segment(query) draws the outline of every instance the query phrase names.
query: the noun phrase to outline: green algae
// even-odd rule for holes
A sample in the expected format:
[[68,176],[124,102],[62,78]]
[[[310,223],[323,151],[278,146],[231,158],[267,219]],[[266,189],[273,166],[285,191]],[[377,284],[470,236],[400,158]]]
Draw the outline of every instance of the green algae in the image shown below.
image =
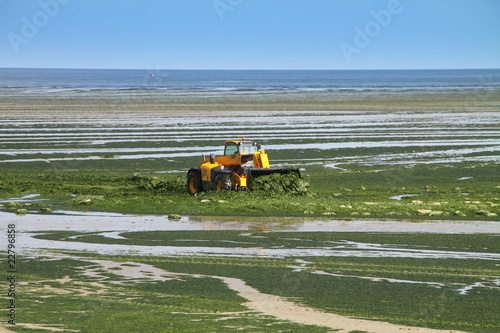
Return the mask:
[[[458,166],[436,165],[431,168],[424,166],[414,166],[411,170],[394,168],[387,170],[352,166],[343,170],[312,166],[303,169],[303,179],[290,175],[276,175],[257,177],[253,191],[213,191],[200,193],[194,197],[186,193],[185,174],[153,175],[133,175],[125,173],[68,172],[10,172],[0,175],[0,198],[4,199],[1,209],[14,212],[18,208],[25,208],[29,211],[45,208],[56,210],[104,211],[121,213],[166,215],[170,214],[208,216],[318,216],[350,219],[356,218],[424,219],[500,220],[500,170],[497,164],[464,164]],[[26,203],[12,201],[13,198],[34,193],[41,194],[25,207]],[[393,178],[398,171],[400,178]]]
[[284,175],[276,173],[271,175],[265,176],[261,176],[252,180],[251,190],[256,191],[273,194],[279,193],[284,194],[307,195],[310,190],[310,186],[309,182],[294,173]]
[[[226,325],[243,330],[250,325],[249,331],[278,332],[285,330],[305,332],[325,332],[324,328],[295,324],[250,311],[245,306],[246,300],[218,280],[208,276],[220,276],[239,279],[263,293],[280,296],[308,307],[345,316],[367,318],[405,325],[442,329],[494,333],[500,328],[497,314],[498,280],[500,273],[497,260],[460,258],[453,259],[427,258],[424,251],[440,251],[444,253],[499,253],[497,235],[390,234],[386,233],[289,232],[227,231],[160,231],[122,232],[123,239],[107,238],[94,233],[71,231],[58,231],[46,232],[38,238],[54,241],[94,243],[98,247],[102,244],[199,247],[201,243],[208,247],[225,247],[240,252],[242,246],[262,250],[276,248],[285,249],[308,248],[320,250],[324,247],[352,243],[373,245],[380,244],[390,249],[416,253],[422,250],[422,256],[336,256],[280,257],[247,255],[243,256],[204,255],[162,256],[117,254],[109,255],[90,252],[58,251],[66,258],[22,258],[19,262],[22,281],[29,282],[21,287],[19,303],[24,322],[62,325],[66,328],[89,332],[106,330],[110,332],[129,331],[131,326],[157,328],[173,327],[164,331],[195,331],[200,320],[212,331],[232,331]],[[99,264],[99,259],[121,263],[122,269],[142,264],[148,264],[171,273],[188,274],[164,281],[128,279],[120,275],[120,269],[103,270]],[[83,271],[93,269],[99,276],[83,275]],[[15,331],[30,332],[17,326]],[[350,251],[363,251],[354,247]],[[70,317],[60,313],[73,313]]]

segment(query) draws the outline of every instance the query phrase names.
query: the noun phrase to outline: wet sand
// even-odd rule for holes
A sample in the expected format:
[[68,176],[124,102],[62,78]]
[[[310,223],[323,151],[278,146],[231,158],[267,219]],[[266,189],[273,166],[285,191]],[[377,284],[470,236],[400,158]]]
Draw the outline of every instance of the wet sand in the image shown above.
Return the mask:
[[56,92],[52,93],[11,89],[0,90],[0,119],[4,117],[69,117],[73,114],[83,117],[87,115],[94,117],[100,114],[114,114],[119,117],[131,114],[148,116],[170,114],[198,116],[203,111],[210,112],[219,111],[223,112],[274,111],[378,111],[500,111],[500,91],[455,91],[449,92],[435,91],[369,92],[304,92],[282,93],[209,93],[169,94],[157,91],[143,91],[133,93],[121,92]]

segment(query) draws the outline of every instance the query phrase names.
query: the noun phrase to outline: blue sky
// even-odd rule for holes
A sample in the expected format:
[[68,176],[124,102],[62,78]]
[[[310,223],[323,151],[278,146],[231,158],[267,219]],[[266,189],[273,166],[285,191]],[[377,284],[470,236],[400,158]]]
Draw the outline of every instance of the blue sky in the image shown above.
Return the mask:
[[403,69],[436,68],[500,68],[500,0],[147,0],[0,0],[0,67],[81,68],[195,69]]

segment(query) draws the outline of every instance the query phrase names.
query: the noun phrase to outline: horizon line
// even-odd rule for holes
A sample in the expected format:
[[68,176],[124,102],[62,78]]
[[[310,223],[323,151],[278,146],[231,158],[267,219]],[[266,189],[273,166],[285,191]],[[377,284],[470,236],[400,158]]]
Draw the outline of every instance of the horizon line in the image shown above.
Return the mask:
[[484,67],[454,68],[385,68],[347,69],[299,69],[295,68],[285,69],[258,69],[238,68],[240,69],[232,68],[219,69],[199,68],[157,68],[153,69],[149,68],[112,68],[74,67],[0,67],[0,69],[39,69],[62,70],[138,70],[161,71],[165,70],[176,71],[385,71],[392,71],[405,70],[409,71],[414,70],[500,70],[500,68]]

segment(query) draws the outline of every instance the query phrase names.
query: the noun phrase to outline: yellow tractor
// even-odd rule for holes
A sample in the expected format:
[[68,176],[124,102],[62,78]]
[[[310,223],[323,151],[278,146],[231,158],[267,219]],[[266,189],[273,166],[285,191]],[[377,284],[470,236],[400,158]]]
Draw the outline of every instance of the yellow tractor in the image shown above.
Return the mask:
[[189,193],[194,195],[199,192],[213,190],[217,191],[224,190],[245,190],[249,188],[253,179],[260,176],[278,173],[283,174],[296,173],[300,178],[300,173],[298,169],[285,167],[270,167],[267,153],[261,149],[261,146],[255,142],[242,138],[242,140],[233,140],[225,141],[224,155],[216,157],[214,153],[207,157],[203,156],[201,161],[198,167],[189,169],[187,176],[187,189]]

